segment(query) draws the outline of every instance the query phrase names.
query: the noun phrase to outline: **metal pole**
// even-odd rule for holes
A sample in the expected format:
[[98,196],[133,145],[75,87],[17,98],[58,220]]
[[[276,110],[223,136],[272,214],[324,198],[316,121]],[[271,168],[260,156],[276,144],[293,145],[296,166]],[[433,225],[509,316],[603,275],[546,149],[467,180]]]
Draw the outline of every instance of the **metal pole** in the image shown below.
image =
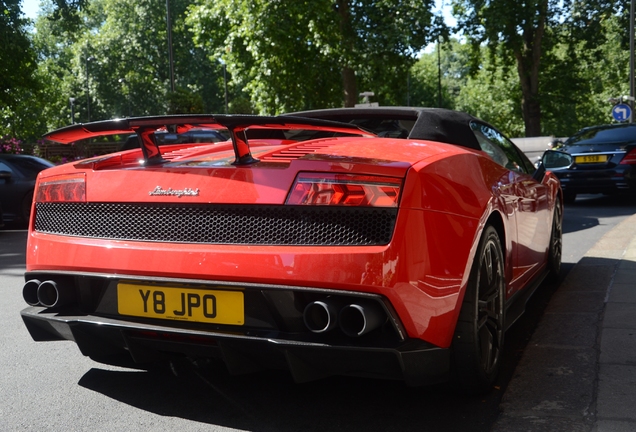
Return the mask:
[[91,121],[90,106],[90,97],[89,76],[89,62],[91,59],[87,54],[86,57],[85,61],[86,65],[86,88],[87,110],[87,119],[89,123]]
[[171,22],[170,13],[169,0],[166,0],[167,22],[168,47],[169,55],[170,80],[171,88],[172,93],[175,91],[174,72],[173,51],[172,44],[172,39]]
[[634,102],[635,90],[634,65],[634,22],[635,4],[635,0],[631,0],[630,7],[630,95],[631,99],[629,102],[631,109],[632,113],[630,116],[629,122],[632,123],[633,121]]
[[407,106],[410,106],[410,70],[407,70]]
[[440,38],[438,37],[437,49],[438,57],[438,107],[441,108],[442,106],[441,82],[441,47]]
[[223,72],[224,86],[225,106],[225,113],[228,114],[228,91],[227,82],[226,69],[226,65],[227,64],[223,63]]

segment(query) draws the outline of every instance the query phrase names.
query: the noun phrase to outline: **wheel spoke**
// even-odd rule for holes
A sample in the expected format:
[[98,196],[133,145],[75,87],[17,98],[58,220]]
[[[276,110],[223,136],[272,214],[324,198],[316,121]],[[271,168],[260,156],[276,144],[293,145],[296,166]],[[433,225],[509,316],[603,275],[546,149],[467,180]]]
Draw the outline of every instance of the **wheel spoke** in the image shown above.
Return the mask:
[[488,284],[490,284],[493,278],[492,257],[492,253],[491,249],[489,244],[489,246],[484,252],[484,265],[486,273],[487,279]]
[[496,343],[497,336],[492,333],[487,327],[483,327],[485,328],[480,333],[480,342],[481,358],[482,366],[487,372],[492,367],[497,360],[498,354],[498,349]]
[[476,328],[479,349],[481,356],[480,360],[484,371],[489,371],[496,366],[499,358],[503,332],[503,291],[503,281],[502,264],[500,254],[496,252],[496,247],[492,242],[488,242],[484,248],[480,266],[480,273],[478,281]]

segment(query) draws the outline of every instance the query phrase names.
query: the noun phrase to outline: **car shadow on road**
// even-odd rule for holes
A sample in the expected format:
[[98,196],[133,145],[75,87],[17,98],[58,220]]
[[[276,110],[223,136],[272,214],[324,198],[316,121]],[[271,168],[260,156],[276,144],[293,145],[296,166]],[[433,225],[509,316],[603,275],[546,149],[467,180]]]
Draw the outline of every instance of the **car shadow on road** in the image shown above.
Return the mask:
[[[488,431],[494,418],[483,419],[483,410],[488,401],[480,397],[459,396],[446,386],[410,388],[399,382],[339,377],[334,377],[304,384],[295,384],[287,372],[269,371],[234,377],[220,367],[213,370],[197,371],[192,370],[182,371],[178,378],[168,372],[117,371],[94,368],[87,372],[79,382],[81,386],[137,408],[163,416],[172,416],[206,424],[242,430],[259,431],[364,431],[372,430],[423,431],[459,430]],[[490,408],[496,413],[499,398],[494,399]]]
[[177,364],[178,377],[168,369],[148,371],[91,369],[79,380],[79,385],[118,401],[158,415],[176,417],[206,424],[251,431],[366,431],[370,430],[397,431],[489,431],[498,416],[501,399],[529,340],[552,296],[574,265],[564,264],[559,281],[543,284],[527,304],[526,312],[507,332],[501,372],[494,388],[487,394],[479,396],[460,395],[448,384],[425,387],[408,387],[400,382],[342,377],[332,377],[304,384],[295,384],[286,371],[268,371],[232,377],[221,362],[213,367],[200,370]]
[[564,264],[558,281],[544,282],[530,299],[526,307],[526,313],[507,331],[500,375],[494,387],[487,395],[469,396],[459,394],[448,384],[424,387],[407,387],[402,382],[343,377],[332,377],[304,384],[295,384],[288,373],[283,371],[267,371],[232,377],[221,362],[214,367],[199,370],[176,363],[177,376],[169,369],[147,371],[129,370],[108,370],[96,367],[85,373],[78,385],[118,401],[156,415],[180,418],[205,424],[250,431],[365,431],[372,430],[395,431],[445,431],[468,430],[472,432],[489,431],[499,415],[500,402],[528,343],[551,298],[575,264]]

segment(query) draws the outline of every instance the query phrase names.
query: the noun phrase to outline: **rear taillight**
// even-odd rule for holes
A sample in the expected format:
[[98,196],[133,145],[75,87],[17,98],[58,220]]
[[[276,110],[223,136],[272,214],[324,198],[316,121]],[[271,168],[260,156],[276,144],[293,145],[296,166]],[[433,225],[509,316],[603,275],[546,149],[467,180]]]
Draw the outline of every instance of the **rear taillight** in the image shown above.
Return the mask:
[[41,180],[38,185],[35,201],[38,202],[86,202],[86,197],[85,176],[82,172],[81,174],[74,174],[49,177]]
[[397,178],[378,176],[360,175],[317,173],[300,173],[297,178],[287,199],[286,204],[295,205],[355,206],[386,207],[397,207],[401,188],[402,180]]
[[636,148],[634,148],[628,153],[627,153],[621,161],[620,164],[636,164]]

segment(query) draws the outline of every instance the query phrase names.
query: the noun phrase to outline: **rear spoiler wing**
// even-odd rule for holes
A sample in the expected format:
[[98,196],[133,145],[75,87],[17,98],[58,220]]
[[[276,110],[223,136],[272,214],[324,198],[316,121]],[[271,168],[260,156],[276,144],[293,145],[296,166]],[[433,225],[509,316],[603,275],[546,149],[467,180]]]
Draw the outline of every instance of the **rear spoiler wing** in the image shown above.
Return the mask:
[[226,128],[230,134],[236,158],[233,164],[238,165],[246,165],[258,162],[251,154],[245,131],[250,128],[267,129],[293,129],[318,130],[372,137],[376,135],[354,125],[326,120],[285,116],[223,115],[170,115],[166,116],[141,117],[109,120],[82,124],[76,124],[53,131],[44,135],[44,139],[64,144],[69,144],[76,141],[103,135],[126,134],[136,133],[139,138],[146,165],[156,165],[164,162],[153,133],[162,127],[173,133],[182,133],[194,127]]

